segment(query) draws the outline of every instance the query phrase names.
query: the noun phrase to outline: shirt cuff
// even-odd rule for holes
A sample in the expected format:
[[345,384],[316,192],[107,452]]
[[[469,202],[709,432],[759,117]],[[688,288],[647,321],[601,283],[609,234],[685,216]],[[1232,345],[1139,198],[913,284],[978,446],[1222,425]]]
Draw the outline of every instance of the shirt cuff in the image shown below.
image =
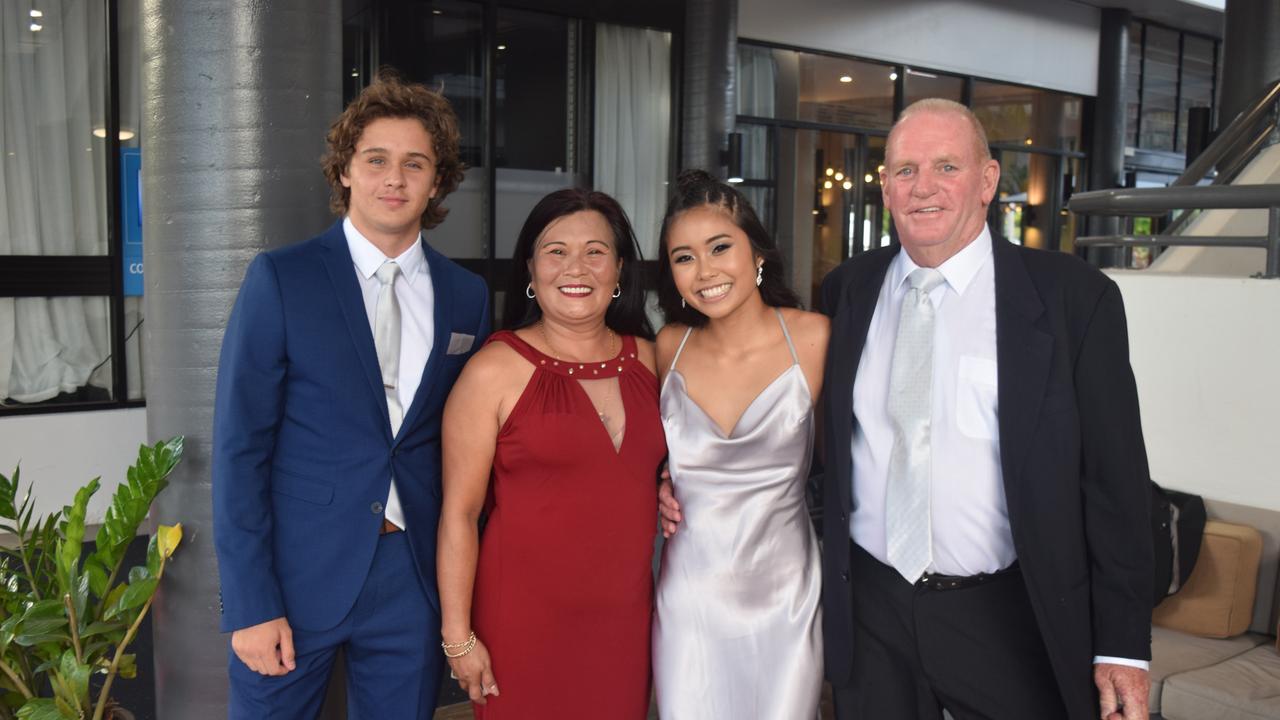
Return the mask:
[[1150,665],[1150,661],[1107,656],[1095,656],[1093,659],[1093,664],[1111,664],[1127,666],[1149,671]]

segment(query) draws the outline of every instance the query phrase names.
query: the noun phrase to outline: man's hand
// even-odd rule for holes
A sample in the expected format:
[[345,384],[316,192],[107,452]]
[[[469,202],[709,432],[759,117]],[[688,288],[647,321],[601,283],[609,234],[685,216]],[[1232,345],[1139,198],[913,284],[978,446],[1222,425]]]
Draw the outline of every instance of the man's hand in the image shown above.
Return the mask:
[[669,538],[676,532],[678,525],[682,520],[679,505],[674,496],[673,485],[670,479],[669,471],[664,467],[661,476],[661,480],[658,491],[659,507],[659,517],[664,538]]
[[231,640],[233,650],[242,662],[253,671],[269,676],[282,676],[295,669],[295,654],[290,626],[284,616],[260,624],[234,631]]
[[1100,717],[1104,720],[1147,720],[1150,680],[1148,671],[1139,668],[1115,664],[1099,663],[1094,666],[1094,679],[1100,695]]

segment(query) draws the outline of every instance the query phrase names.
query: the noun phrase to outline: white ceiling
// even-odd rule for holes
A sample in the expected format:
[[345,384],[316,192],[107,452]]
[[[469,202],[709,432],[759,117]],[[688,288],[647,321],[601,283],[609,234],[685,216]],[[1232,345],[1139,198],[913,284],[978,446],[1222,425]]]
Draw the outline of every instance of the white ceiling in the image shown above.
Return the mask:
[[1075,2],[1100,8],[1120,8],[1129,10],[1137,18],[1154,21],[1180,29],[1199,33],[1221,39],[1226,0],[1071,0]]

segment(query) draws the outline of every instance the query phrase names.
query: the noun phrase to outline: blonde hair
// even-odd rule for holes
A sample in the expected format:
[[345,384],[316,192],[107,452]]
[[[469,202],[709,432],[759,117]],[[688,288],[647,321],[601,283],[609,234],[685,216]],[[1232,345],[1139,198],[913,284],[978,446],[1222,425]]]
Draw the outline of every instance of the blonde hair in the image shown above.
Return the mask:
[[915,102],[905,108],[893,125],[886,143],[886,147],[901,124],[913,115],[925,113],[958,115],[966,119],[972,128],[977,156],[981,161],[991,160],[991,155],[987,135],[980,121],[969,108],[957,102],[941,98],[926,98]]

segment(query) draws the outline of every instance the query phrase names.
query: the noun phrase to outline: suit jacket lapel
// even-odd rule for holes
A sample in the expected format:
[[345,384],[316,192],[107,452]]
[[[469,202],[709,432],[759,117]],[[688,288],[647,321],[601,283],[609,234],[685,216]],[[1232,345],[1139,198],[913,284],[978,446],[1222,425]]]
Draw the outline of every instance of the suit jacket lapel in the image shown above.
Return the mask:
[[334,287],[335,295],[357,354],[388,434],[390,430],[390,421],[372,332],[341,222],[339,221],[325,233],[321,243],[328,251],[321,254],[327,272]]
[[1020,490],[1020,475],[1035,431],[1048,379],[1052,355],[1053,339],[1045,324],[1045,308],[1019,250],[1003,239],[993,236],[995,273],[998,380],[998,421],[1002,472],[1009,506],[1013,506]]
[[452,301],[453,297],[452,276],[445,266],[445,258],[427,245],[424,239],[423,248],[431,278],[433,295],[433,318],[434,331],[432,348],[413,400],[407,411],[397,439],[404,437],[407,429],[417,423],[428,401],[439,388],[434,378],[447,353],[452,331]]
[[844,508],[851,504],[850,463],[849,443],[853,430],[852,391],[869,327],[886,272],[897,251],[883,251],[873,258],[868,258],[857,273],[852,274],[844,290],[845,297],[833,323],[830,364],[827,370],[829,415],[827,419],[834,431],[829,436],[837,441],[837,445],[829,450],[835,460],[834,467]]

